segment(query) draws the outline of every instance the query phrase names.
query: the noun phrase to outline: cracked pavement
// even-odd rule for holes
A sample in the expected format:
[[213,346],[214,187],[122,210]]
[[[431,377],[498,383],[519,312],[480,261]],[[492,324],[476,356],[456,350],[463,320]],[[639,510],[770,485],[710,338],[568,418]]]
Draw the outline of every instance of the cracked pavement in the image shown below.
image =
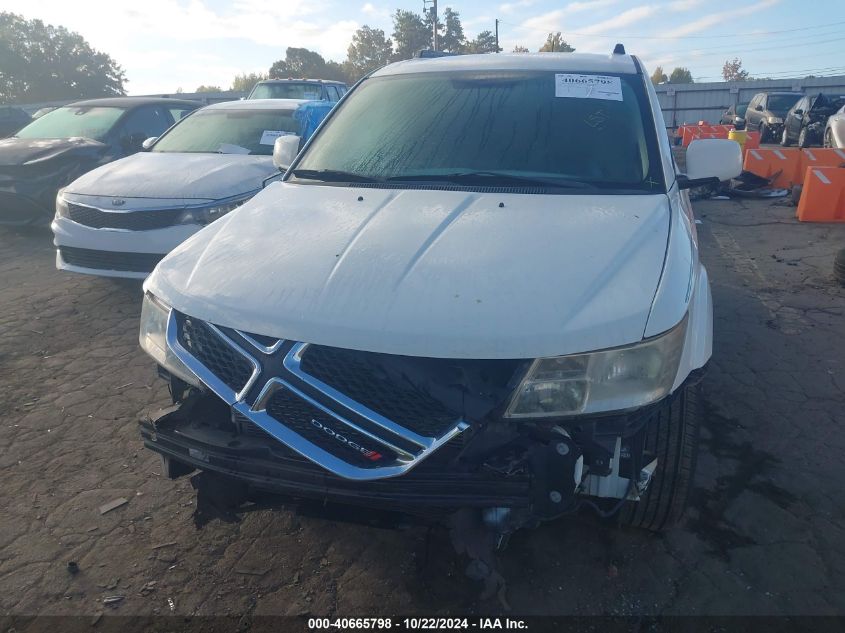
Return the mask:
[[[0,377],[0,470],[0,613],[7,615],[295,614],[331,615],[444,614],[502,611],[497,600],[479,602],[479,587],[467,579],[444,533],[416,528],[400,531],[340,523],[256,506],[235,521],[213,520],[199,530],[192,519],[197,497],[188,478],[172,481],[162,478],[158,458],[142,448],[136,422],[145,409],[169,404],[166,387],[136,343],[141,285],[57,272],[49,233],[0,229]],[[832,256],[845,245],[845,225],[802,225],[793,220],[794,208],[769,201],[707,201],[696,202],[702,255],[710,273],[715,305],[715,352],[703,386],[707,412],[690,510],[683,524],[661,536],[613,528],[587,515],[516,533],[500,559],[507,586],[507,598],[515,614],[576,614],[845,615],[845,459],[845,289],[832,280]],[[98,507],[120,497],[129,502],[101,516]],[[114,607],[104,606],[104,598],[124,596]],[[68,561],[78,562],[78,574],[68,572]]]

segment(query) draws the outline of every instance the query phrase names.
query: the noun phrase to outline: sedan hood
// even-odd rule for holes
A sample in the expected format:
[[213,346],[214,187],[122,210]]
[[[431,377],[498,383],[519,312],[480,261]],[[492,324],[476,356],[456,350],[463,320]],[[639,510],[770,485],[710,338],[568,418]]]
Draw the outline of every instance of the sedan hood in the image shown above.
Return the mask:
[[264,179],[276,172],[271,156],[260,156],[225,154],[142,152],[108,164],[86,174],[67,187],[66,192],[81,195],[104,196],[129,198],[220,199],[259,189]]
[[671,220],[666,195],[549,195],[478,193],[459,191],[377,189],[274,183],[242,207],[200,231],[169,254],[146,281],[144,288],[186,314],[252,333],[345,348],[405,355],[450,358],[533,358],[611,347],[641,341],[663,266]]
[[31,165],[42,163],[63,157],[69,158],[86,157],[98,157],[107,150],[107,146],[101,142],[86,138],[74,137],[76,138],[52,139],[10,138],[0,139],[0,167],[5,167]]

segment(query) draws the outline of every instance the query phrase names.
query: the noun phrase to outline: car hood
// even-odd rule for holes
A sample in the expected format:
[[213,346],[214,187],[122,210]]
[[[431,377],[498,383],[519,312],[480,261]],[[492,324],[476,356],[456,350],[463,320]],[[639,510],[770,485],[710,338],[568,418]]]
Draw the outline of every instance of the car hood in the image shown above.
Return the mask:
[[135,198],[220,199],[261,188],[263,179],[276,172],[271,156],[257,156],[228,154],[141,152],[103,166],[82,176],[66,188],[66,192],[81,195]]
[[101,142],[86,138],[74,137],[76,138],[52,139],[8,138],[0,139],[0,167],[20,166],[41,164],[60,158],[80,158],[84,157],[97,158],[106,152],[107,146]]
[[450,358],[526,358],[572,353],[641,341],[664,261],[671,218],[666,195],[549,195],[478,193],[458,191],[373,189],[274,183],[242,207],[202,230],[170,253],[147,280],[144,288],[186,314],[252,333],[339,347],[403,355]]

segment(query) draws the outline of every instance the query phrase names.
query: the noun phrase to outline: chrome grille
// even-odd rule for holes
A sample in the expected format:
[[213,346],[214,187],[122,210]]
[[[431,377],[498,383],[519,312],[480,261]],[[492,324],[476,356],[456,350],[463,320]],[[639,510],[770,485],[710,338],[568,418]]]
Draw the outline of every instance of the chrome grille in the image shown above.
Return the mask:
[[334,388],[350,398],[425,437],[436,437],[453,426],[459,417],[445,408],[441,403],[408,382],[400,383],[388,379],[374,362],[379,355],[371,353],[323,346],[309,345],[302,355],[301,368],[304,373]]
[[[467,424],[421,393],[412,394],[398,387],[396,398],[411,399],[404,408],[390,398],[385,383],[376,388],[377,397],[363,404],[302,371],[301,361],[309,346],[227,329],[173,311],[168,322],[167,342],[172,351],[206,385],[232,408],[233,419],[241,429],[247,421],[297,453],[341,477],[356,480],[375,480],[404,474],[467,429]],[[366,383],[355,386],[356,395],[363,397]],[[414,424],[430,418],[433,423],[413,429]],[[357,364],[347,364],[347,371],[358,371]],[[405,418],[395,420],[386,416],[395,413]],[[382,411],[370,409],[372,403],[377,403]]]
[[180,344],[215,375],[220,380],[235,392],[240,391],[246,386],[253,372],[251,364],[230,346],[204,322],[190,317],[185,317],[180,324],[178,337]]

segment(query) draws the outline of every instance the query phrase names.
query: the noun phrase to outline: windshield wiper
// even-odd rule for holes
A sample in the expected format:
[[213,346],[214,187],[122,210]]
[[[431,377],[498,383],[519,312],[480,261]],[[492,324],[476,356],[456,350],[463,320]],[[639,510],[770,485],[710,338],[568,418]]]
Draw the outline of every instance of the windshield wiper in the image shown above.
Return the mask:
[[510,174],[505,172],[478,170],[480,171],[469,171],[440,174],[414,174],[403,176],[397,176],[386,179],[390,181],[403,181],[407,182],[422,181],[443,181],[458,184],[478,184],[493,185],[495,181],[502,184],[514,184],[545,187],[574,188],[596,188],[595,184],[587,182],[562,178],[560,180]]
[[355,182],[372,183],[385,182],[381,179],[354,173],[338,170],[322,169],[318,170],[312,169],[295,169],[292,173],[295,177],[299,178],[329,182]]

